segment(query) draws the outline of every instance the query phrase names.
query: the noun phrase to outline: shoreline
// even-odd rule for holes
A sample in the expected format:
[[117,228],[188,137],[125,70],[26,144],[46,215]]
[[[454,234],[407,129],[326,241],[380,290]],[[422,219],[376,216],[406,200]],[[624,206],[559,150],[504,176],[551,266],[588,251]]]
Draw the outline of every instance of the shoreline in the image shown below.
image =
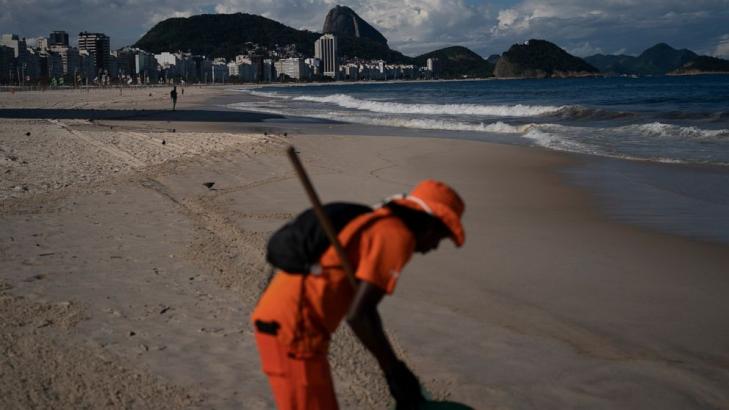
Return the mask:
[[[305,117],[286,116],[287,120],[273,119],[268,123],[272,130],[305,134],[337,134],[355,137],[362,135],[421,137],[455,140],[479,141],[541,150],[562,154],[580,161],[584,166],[573,166],[562,172],[569,184],[578,189],[585,189],[595,198],[596,206],[606,218],[656,232],[675,234],[701,241],[729,245],[729,222],[716,224],[706,218],[705,207],[714,207],[715,219],[724,220],[729,216],[729,208],[717,208],[714,200],[706,198],[708,193],[695,192],[688,194],[693,204],[679,204],[686,201],[670,194],[674,191],[686,191],[683,187],[666,185],[666,178],[656,174],[661,173],[673,176],[680,180],[687,180],[692,176],[711,175],[717,185],[729,184],[729,167],[725,165],[643,159],[636,157],[610,156],[560,150],[539,145],[510,141],[511,136],[503,137],[499,135],[486,139],[477,132],[427,129],[361,124]],[[235,95],[228,95],[224,98],[213,98],[205,103],[221,109],[245,112],[245,108],[230,107],[239,99],[256,98],[243,94],[237,100]],[[631,179],[623,182],[652,189],[655,184],[661,184],[664,194],[654,193],[648,198],[642,190],[626,191],[615,182],[615,177]],[[654,184],[645,184],[644,179],[654,179]],[[641,218],[650,219],[650,223],[642,223]],[[625,173],[625,169],[631,169],[630,175]]]
[[[725,352],[729,329],[722,313],[729,309],[726,247],[625,225],[606,218],[593,194],[567,183],[561,170],[581,163],[585,157],[538,148],[411,136],[331,135],[354,126],[340,123],[301,123],[280,120],[242,123],[157,121],[62,120],[64,127],[45,120],[0,119],[0,156],[12,150],[16,160],[0,164],[33,184],[29,192],[13,192],[18,198],[0,200],[0,220],[8,229],[0,233],[2,330],[13,338],[0,339],[17,371],[2,372],[3,406],[72,406],[133,406],[140,396],[162,408],[269,408],[272,404],[252,340],[247,318],[268,273],[262,258],[267,235],[308,205],[282,150],[285,144],[295,143],[323,201],[344,200],[368,203],[409,188],[422,178],[433,177],[452,183],[466,200],[466,246],[460,250],[447,243],[432,255],[416,256],[403,273],[394,296],[382,303],[383,319],[398,349],[436,397],[476,406],[508,408],[716,408],[729,401],[729,357]],[[336,334],[331,356],[337,392],[343,408],[382,408],[390,405],[380,371],[343,326]],[[226,96],[225,89],[180,100],[181,108],[203,110]],[[79,374],[81,384],[59,382],[80,357],[104,358]],[[50,365],[32,355],[45,339],[59,360]],[[162,110],[165,97],[134,96],[135,103]],[[126,109],[131,103],[97,95],[102,108]],[[69,99],[65,101],[42,101],[34,105],[82,106],[88,101]],[[76,396],[90,380],[95,395]],[[201,186],[206,181],[216,182],[214,191]]]

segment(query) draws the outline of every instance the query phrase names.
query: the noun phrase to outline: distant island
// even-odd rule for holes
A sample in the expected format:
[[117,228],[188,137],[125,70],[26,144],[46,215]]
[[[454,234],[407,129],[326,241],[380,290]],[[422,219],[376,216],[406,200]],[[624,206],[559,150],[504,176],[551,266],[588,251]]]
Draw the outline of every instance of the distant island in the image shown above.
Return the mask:
[[494,71],[494,75],[499,78],[536,78],[559,77],[578,77],[598,75],[600,71],[583,60],[568,53],[552,43],[544,40],[532,39],[522,44],[515,44],[498,59]]
[[604,55],[600,54],[584,58],[586,61],[598,68],[601,72],[611,74],[646,75],[664,75],[683,66],[700,56],[695,53],[686,49],[677,50],[664,43],[660,43],[647,49],[636,57],[624,55]]
[[670,75],[687,75],[710,74],[729,74],[729,60],[727,60],[706,56],[700,56],[678,68],[666,74]]

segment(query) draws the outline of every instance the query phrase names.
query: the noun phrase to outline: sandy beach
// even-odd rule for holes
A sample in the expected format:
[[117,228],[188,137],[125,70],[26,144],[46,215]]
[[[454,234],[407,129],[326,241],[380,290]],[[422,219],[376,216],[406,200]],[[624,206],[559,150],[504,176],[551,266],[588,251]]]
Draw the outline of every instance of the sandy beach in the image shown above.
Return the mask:
[[[462,140],[369,133],[338,133],[347,124],[311,126],[275,115],[227,111],[218,106],[237,97],[224,87],[187,87],[173,114],[167,88],[7,93],[0,94],[0,357],[0,408],[172,408],[261,409],[274,407],[266,380],[261,372],[248,318],[269,274],[263,251],[269,233],[309,205],[283,150],[289,144],[295,144],[324,201],[343,200],[374,204],[391,194],[406,191],[423,178],[437,178],[452,184],[465,198],[466,245],[460,250],[445,242],[437,252],[416,256],[402,274],[394,295],[383,302],[382,317],[397,349],[437,399],[454,401],[481,409],[729,409],[729,265],[727,246],[620,224],[603,215],[594,195],[569,183],[561,171],[591,158],[526,147]],[[343,325],[335,336],[331,357],[338,398],[343,409],[386,409],[391,403],[380,370]]]

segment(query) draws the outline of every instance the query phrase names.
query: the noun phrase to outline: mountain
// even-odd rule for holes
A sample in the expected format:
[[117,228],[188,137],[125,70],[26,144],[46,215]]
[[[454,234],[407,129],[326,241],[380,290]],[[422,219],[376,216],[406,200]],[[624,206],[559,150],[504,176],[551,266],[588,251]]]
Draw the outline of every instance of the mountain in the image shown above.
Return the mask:
[[638,59],[641,63],[648,67],[654,68],[656,73],[663,74],[682,66],[697,57],[697,54],[687,49],[677,50],[664,43],[660,43],[642,52]]
[[343,59],[354,58],[378,60],[383,60],[389,63],[408,64],[412,64],[412,58],[404,55],[398,51],[390,49],[388,46],[375,42],[371,40],[353,37],[338,37],[337,40],[338,53]]
[[329,11],[325,19],[322,32],[326,34],[330,33],[339,36],[367,39],[387,46],[387,39],[377,30],[359,16],[355,11],[348,7],[338,5]]
[[213,57],[223,57],[231,59],[240,52],[246,42],[251,42],[268,47],[279,45],[295,44],[298,50],[306,54],[313,53],[314,43],[320,35],[309,31],[297,30],[261,16],[239,13],[234,14],[208,14],[192,16],[187,18],[171,18],[158,23],[133,45],[153,53],[182,50]]
[[532,78],[586,76],[598,74],[598,70],[583,60],[568,53],[554,44],[544,40],[532,39],[522,44],[515,44],[499,58],[494,70],[494,75],[499,78]]
[[690,75],[699,74],[722,73],[729,73],[729,60],[722,59],[708,56],[699,56],[693,60],[683,65],[683,66],[668,73],[670,75]]
[[[315,42],[322,34],[303,30],[297,30],[261,16],[239,13],[234,14],[210,14],[193,16],[188,18],[171,18],[158,23],[136,42],[133,46],[155,53],[180,50],[213,57],[224,57],[228,60],[241,53],[247,41],[269,48],[279,45],[295,44],[298,51],[309,56],[313,55]],[[387,40],[382,37],[384,43],[365,37],[354,37],[342,35],[338,37],[338,50],[341,57],[357,57],[365,59],[381,59],[394,63],[411,63],[412,59],[395,50],[391,50],[387,45]],[[359,28],[372,27],[362,20],[363,24],[358,23]]]
[[593,65],[605,73],[647,75],[662,75],[679,68],[698,57],[698,55],[688,49],[677,50],[664,43],[660,43],[647,49],[637,57],[622,55],[604,55],[600,54],[584,58],[587,62]]
[[441,64],[441,68],[439,76],[442,78],[460,78],[465,76],[470,77],[488,77],[493,76],[493,65],[466,47],[458,46],[454,46],[433,51],[414,58],[414,63],[420,66],[425,66],[428,58],[437,58]]
[[337,46],[339,55],[345,59],[351,58],[372,59],[381,59],[391,63],[397,63],[408,64],[412,63],[412,59],[395,50],[390,49],[387,43],[387,39],[377,30],[358,15],[355,11],[348,7],[337,5],[326,14],[322,32],[333,34],[337,37]]
[[586,62],[597,68],[603,73],[624,74],[635,74],[636,69],[634,68],[637,58],[633,56],[623,55],[608,55],[599,54],[583,58]]

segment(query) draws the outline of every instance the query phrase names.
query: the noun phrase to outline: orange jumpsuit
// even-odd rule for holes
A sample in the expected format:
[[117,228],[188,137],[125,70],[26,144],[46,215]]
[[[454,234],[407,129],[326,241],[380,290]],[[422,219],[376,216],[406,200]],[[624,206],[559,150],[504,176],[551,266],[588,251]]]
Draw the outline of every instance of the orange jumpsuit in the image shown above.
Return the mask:
[[[346,314],[352,301],[354,292],[344,272],[334,249],[330,246],[320,259],[321,273],[304,276],[278,272],[262,296],[252,315],[263,369],[269,379],[278,409],[338,409],[327,356],[330,337]],[[393,292],[401,270],[411,257],[415,249],[415,237],[402,221],[385,208],[380,208],[371,213],[358,216],[338,234],[358,278],[377,286],[389,295]]]

